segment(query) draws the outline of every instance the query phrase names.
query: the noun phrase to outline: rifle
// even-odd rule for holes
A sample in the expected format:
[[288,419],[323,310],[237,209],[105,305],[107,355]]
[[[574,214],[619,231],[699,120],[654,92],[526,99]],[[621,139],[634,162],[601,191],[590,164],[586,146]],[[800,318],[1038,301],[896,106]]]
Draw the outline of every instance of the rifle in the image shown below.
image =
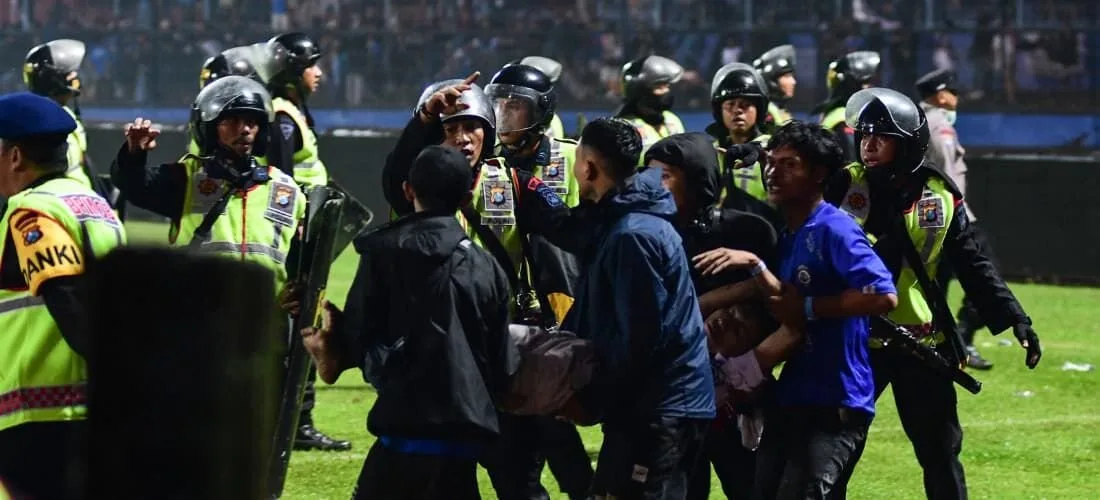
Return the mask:
[[872,330],[878,333],[885,333],[885,337],[878,337],[882,342],[883,348],[895,351],[916,359],[937,374],[948,378],[974,395],[981,391],[982,383],[963,370],[958,362],[950,360],[934,348],[921,343],[914,334],[907,329],[884,316],[876,316],[871,319],[879,324],[880,328]]
[[303,223],[303,234],[300,244],[301,248],[296,260],[292,259],[291,276],[301,288],[300,311],[298,317],[293,321],[289,338],[289,347],[285,359],[285,374],[275,435],[270,475],[271,498],[279,498],[282,492],[292,449],[298,426],[298,418],[311,361],[298,333],[305,327],[320,327],[326,286],[330,269],[335,256],[335,247],[346,199],[344,194],[337,190],[326,186],[315,186],[306,189],[307,205],[307,215]]

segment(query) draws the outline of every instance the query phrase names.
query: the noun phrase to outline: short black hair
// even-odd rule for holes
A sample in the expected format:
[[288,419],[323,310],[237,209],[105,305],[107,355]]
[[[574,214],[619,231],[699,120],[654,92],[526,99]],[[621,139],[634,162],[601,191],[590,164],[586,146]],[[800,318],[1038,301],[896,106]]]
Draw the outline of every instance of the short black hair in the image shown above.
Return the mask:
[[4,139],[0,142],[0,146],[5,151],[13,147],[18,146],[26,160],[37,167],[41,171],[45,173],[63,172],[68,169],[68,161],[67,157],[68,147],[68,134],[51,134],[25,137],[16,140],[10,139]]
[[617,181],[621,181],[631,176],[637,171],[638,163],[643,147],[641,136],[631,123],[623,119],[614,117],[606,117],[597,119],[587,124],[581,133],[580,141],[582,145],[595,149],[607,162],[610,171],[606,172]]
[[833,132],[824,128],[817,124],[793,120],[776,131],[771,137],[767,145],[769,151],[785,147],[789,147],[795,150],[804,163],[810,166],[821,166],[827,169],[826,182],[834,174],[845,166],[844,151],[837,141]]
[[464,198],[472,189],[473,175],[467,159],[461,152],[443,146],[433,145],[426,148],[417,156],[409,173],[408,181],[419,203],[426,211],[453,213],[458,210]]

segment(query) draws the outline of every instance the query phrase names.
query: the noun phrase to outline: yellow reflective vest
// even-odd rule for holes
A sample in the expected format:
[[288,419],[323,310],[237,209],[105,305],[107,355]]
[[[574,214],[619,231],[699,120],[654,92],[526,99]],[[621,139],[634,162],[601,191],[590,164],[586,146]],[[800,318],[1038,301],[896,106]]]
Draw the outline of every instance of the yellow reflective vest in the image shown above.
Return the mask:
[[550,138],[550,155],[546,165],[537,165],[533,174],[546,184],[571,208],[577,206],[580,201],[579,185],[573,170],[577,142],[569,139]]
[[[760,165],[757,163],[749,166],[734,168],[732,172],[733,180],[735,186],[749,194],[756,199],[768,203],[767,191],[764,185]],[[718,157],[720,178],[723,179],[720,199],[723,203],[728,194],[727,183],[725,182],[727,169],[725,155],[718,151]],[[770,139],[770,135],[761,135],[750,141],[765,146]],[[714,140],[715,147],[719,146],[719,140]]]
[[[244,191],[238,190],[232,194],[224,212],[212,226],[209,240],[200,244],[199,251],[238,259],[259,264],[274,273],[276,291],[281,291],[288,281],[286,261],[292,241],[296,238],[299,224],[305,218],[306,198],[294,179],[273,167],[267,167],[269,180]],[[186,173],[187,185],[181,219],[170,228],[169,240],[175,246],[187,246],[205,216],[225,193],[227,181],[210,177],[198,158],[186,157],[180,161]]]
[[773,133],[780,128],[788,123],[792,120],[792,115],[786,110],[782,108],[773,102],[769,102],[767,113],[771,119],[770,129],[768,133]]
[[67,159],[68,169],[65,175],[80,182],[91,189],[92,183],[85,165],[85,157],[87,153],[87,138],[85,129],[82,122],[76,115],[74,111],[67,106],[63,106],[63,109],[71,115],[76,123],[76,129],[67,137]]
[[[957,200],[942,179],[932,176],[927,180],[920,197],[904,214],[905,225],[909,236],[922,260],[927,272],[934,278],[941,260],[944,242],[951,222],[955,214]],[[905,263],[896,279],[896,286],[898,294],[898,307],[887,316],[898,324],[914,327],[926,327],[932,323],[933,315],[912,269]],[[852,179],[839,207],[853,217],[859,225],[864,226],[871,209],[869,184],[867,178],[867,167],[859,163],[852,163],[846,169]],[[867,235],[873,245],[876,239],[873,235]]]
[[547,132],[547,135],[554,138],[563,139],[566,137],[565,134],[563,124],[560,118],[557,114],[554,114],[551,122]]
[[641,137],[643,145],[643,149],[639,158],[640,166],[644,161],[645,151],[653,144],[663,138],[676,134],[685,133],[684,125],[677,115],[669,111],[664,111],[662,114],[664,122],[660,127],[654,127],[639,117],[627,117],[628,121],[635,126]]
[[[297,106],[287,99],[281,97],[277,97],[272,100],[275,113],[284,113],[292,119],[300,132],[303,141],[302,148],[294,152],[292,157],[293,163],[294,180],[303,186],[318,185],[325,186],[328,182],[327,168],[320,159],[316,134],[309,125],[305,116]],[[256,158],[263,166],[268,164],[266,158]],[[272,134],[283,133],[279,130],[272,130]]]
[[[86,391],[87,372],[85,360],[70,348],[41,298],[26,290],[1,289],[0,294],[0,414],[0,431],[25,423],[81,420],[86,417]],[[127,242],[124,228],[106,200],[75,179],[60,177],[10,197],[0,225],[5,239],[26,236],[9,234],[11,214],[20,209],[34,210],[57,221],[73,238],[83,251],[98,257]],[[52,265],[51,256],[42,256],[40,265]],[[0,244],[0,262],[9,248],[6,244]],[[86,253],[75,258],[87,259]]]

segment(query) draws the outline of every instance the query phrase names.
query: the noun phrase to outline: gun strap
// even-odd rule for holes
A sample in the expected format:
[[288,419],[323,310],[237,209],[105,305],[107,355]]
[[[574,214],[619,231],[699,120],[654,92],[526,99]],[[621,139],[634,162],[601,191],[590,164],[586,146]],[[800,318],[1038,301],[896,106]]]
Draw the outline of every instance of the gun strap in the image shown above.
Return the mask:
[[902,240],[900,244],[904,256],[915,276],[933,315],[933,324],[939,327],[950,345],[957,360],[966,360],[965,347],[959,337],[954,319],[946,303],[945,295],[936,282],[931,279],[921,258],[909,236],[904,214],[899,213],[895,225],[897,231]]
[[229,184],[220,198],[216,201],[208,212],[204,216],[198,227],[194,230],[192,238],[188,244],[187,249],[192,250],[197,249],[201,244],[209,239],[212,227],[218,218],[223,214],[230,199],[237,187]]

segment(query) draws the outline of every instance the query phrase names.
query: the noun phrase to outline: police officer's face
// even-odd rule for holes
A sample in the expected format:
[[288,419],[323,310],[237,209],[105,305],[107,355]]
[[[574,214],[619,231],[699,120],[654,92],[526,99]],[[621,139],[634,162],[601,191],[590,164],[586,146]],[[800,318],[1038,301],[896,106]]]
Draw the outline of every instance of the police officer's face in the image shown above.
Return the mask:
[[520,98],[505,99],[496,99],[495,106],[495,112],[498,120],[497,127],[499,132],[498,136],[503,144],[508,145],[515,144],[522,140],[527,128],[531,125],[532,110],[529,102]]
[[651,168],[660,168],[662,171],[662,184],[673,196],[679,212],[687,212],[689,201],[687,183],[685,176],[682,169],[667,164],[657,160],[651,160],[647,166]]
[[767,181],[769,201],[778,205],[812,199],[821,193],[821,186],[824,176],[823,168],[816,168],[804,162],[796,150],[787,146],[777,148],[769,153],[769,158],[765,173]]
[[320,85],[323,76],[323,72],[318,64],[314,64],[305,70],[302,77],[303,85],[312,93],[317,91]]
[[777,82],[780,90],[786,98],[790,98],[794,97],[797,81],[793,73],[787,73],[780,76]]
[[475,118],[468,118],[449,121],[443,125],[445,136],[443,144],[458,150],[466,157],[472,167],[476,166],[481,154],[484,141],[484,129],[481,121]]
[[217,123],[218,138],[222,145],[241,156],[250,154],[259,129],[259,125],[256,119],[249,115],[229,115]]
[[937,106],[950,111],[956,111],[958,104],[958,97],[954,92],[947,90],[940,90],[935,97]]
[[727,100],[722,103],[722,116],[726,128],[736,134],[742,135],[746,134],[755,127],[757,120],[757,111],[752,102],[744,98],[737,97],[732,99]]
[[863,164],[869,167],[874,167],[888,163],[894,160],[896,154],[897,140],[895,137],[887,135],[872,134],[863,136],[860,145],[860,153]]

